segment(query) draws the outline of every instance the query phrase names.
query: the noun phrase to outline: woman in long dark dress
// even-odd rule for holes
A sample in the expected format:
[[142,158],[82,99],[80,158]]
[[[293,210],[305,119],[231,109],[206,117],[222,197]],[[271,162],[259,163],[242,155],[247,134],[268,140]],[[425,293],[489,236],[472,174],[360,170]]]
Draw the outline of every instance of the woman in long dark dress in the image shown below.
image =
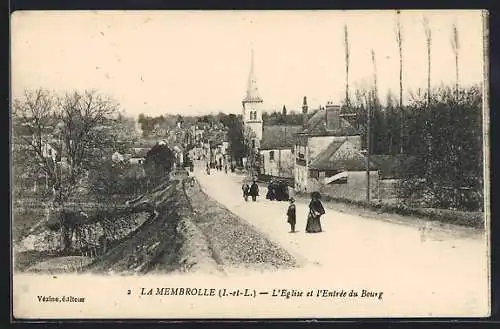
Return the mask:
[[320,195],[318,192],[314,192],[311,194],[312,199],[309,205],[309,213],[307,221],[306,229],[306,233],[317,233],[322,232],[321,222],[320,221],[320,217],[325,214],[324,208],[320,200]]
[[275,182],[271,181],[268,186],[268,190],[266,195],[266,199],[273,201],[275,198],[274,183]]

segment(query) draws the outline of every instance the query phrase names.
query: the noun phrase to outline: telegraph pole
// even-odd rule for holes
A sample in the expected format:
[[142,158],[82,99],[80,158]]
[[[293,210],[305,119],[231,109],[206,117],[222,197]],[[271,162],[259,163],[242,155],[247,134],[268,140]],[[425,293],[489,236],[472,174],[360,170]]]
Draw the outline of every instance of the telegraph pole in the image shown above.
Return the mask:
[[367,123],[367,161],[366,166],[367,190],[366,194],[367,202],[370,202],[370,165],[371,145],[370,139],[371,133],[371,104],[369,104],[367,108],[368,108]]
[[367,202],[370,202],[370,167],[371,145],[371,108],[378,105],[377,100],[377,91],[378,93],[377,84],[377,75],[375,53],[372,48],[371,53],[373,68],[373,88],[371,92],[371,96],[368,97],[367,108],[367,161],[366,165],[367,185],[367,190],[366,194]]

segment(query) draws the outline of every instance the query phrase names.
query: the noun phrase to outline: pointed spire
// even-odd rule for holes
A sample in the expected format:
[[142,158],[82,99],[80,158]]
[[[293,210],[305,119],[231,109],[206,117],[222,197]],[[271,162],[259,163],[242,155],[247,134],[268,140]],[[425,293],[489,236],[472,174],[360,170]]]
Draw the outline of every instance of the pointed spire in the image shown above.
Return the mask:
[[243,101],[246,102],[262,102],[262,100],[259,95],[254,69],[254,50],[252,45],[251,52],[251,57],[250,70],[248,79],[248,83],[247,87],[246,96]]

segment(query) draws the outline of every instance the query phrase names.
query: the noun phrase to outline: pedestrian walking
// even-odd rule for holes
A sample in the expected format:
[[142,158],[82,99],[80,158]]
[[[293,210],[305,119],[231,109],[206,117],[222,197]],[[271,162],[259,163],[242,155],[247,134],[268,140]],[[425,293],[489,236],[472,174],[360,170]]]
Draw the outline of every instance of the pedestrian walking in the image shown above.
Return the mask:
[[296,213],[295,202],[294,198],[290,198],[289,203],[290,201],[290,204],[287,211],[287,222],[290,224],[291,228],[291,232],[289,233],[295,233],[296,217]]
[[273,201],[275,198],[274,182],[275,181],[271,180],[268,186],[268,190],[266,195],[266,199]]
[[320,221],[320,217],[325,214],[324,208],[320,200],[321,196],[318,192],[314,192],[310,195],[312,199],[309,205],[309,211],[306,228],[306,233],[317,233],[322,232],[321,222]]
[[242,186],[243,196],[245,201],[248,201],[249,192],[250,190],[250,186],[246,183],[245,182]]
[[255,202],[257,197],[259,194],[259,188],[255,180],[254,180],[251,186],[250,187],[250,194],[252,197],[252,201],[254,201]]

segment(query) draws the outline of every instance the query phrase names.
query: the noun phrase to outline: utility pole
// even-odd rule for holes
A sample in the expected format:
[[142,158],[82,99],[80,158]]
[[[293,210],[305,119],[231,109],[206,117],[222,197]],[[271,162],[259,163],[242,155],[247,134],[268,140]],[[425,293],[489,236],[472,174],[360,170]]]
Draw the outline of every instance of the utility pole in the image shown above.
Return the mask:
[[367,202],[370,202],[370,169],[371,141],[370,142],[371,138],[370,139],[371,133],[371,104],[368,104],[367,109],[368,112],[367,117],[367,157],[366,168],[367,190],[366,194]]
[[366,197],[368,202],[370,202],[370,167],[371,145],[371,112],[372,106],[376,106],[377,98],[377,85],[376,66],[375,53],[372,48],[371,55],[373,64],[374,74],[373,79],[374,86],[371,92],[371,98],[369,94],[367,105],[367,161],[366,165],[367,185],[367,193]]

